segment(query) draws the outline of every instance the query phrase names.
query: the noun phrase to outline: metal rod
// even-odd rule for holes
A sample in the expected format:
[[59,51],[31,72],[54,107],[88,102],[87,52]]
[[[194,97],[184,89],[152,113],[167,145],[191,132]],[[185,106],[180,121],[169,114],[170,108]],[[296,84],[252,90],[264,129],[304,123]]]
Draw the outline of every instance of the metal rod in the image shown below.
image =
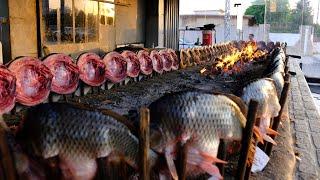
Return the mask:
[[150,112],[148,108],[141,108],[140,111],[140,124],[139,143],[139,151],[140,163],[139,167],[140,173],[140,179],[143,180],[148,180],[150,179],[149,164],[148,164],[150,143],[149,138],[149,130],[150,116]]
[[177,163],[177,171],[179,180],[185,180],[186,178],[186,170],[187,158],[188,146],[188,142],[187,142],[183,144],[181,144],[181,141],[178,146]]
[[[285,84],[281,95],[280,102],[281,108],[278,116],[274,118],[274,122],[272,126],[272,129],[276,131],[277,131],[278,128],[281,120],[281,117],[283,113],[285,104],[286,104],[290,86],[290,82],[285,82]],[[273,144],[271,143],[267,143],[266,155],[270,156],[273,146]],[[273,135],[270,136],[274,139],[276,137]]]
[[240,157],[239,159],[237,172],[236,179],[242,180],[244,179],[247,166],[247,162],[249,153],[249,150],[251,143],[253,135],[253,130],[255,123],[256,118],[256,114],[258,107],[258,102],[253,100],[251,100],[249,104],[249,108],[247,118],[246,126],[243,131],[243,134],[241,144],[242,144],[240,153]]

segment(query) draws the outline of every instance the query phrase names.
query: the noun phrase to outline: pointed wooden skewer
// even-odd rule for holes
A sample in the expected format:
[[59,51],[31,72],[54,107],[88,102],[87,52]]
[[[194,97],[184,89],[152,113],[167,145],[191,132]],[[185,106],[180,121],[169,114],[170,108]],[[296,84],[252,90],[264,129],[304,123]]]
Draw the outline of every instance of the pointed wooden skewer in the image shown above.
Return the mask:
[[141,108],[140,111],[140,123],[139,142],[139,156],[140,160],[139,164],[140,174],[140,178],[138,179],[145,180],[149,180],[150,178],[149,163],[149,152],[150,146],[149,133],[150,113],[149,109],[147,108]]
[[253,129],[255,124],[256,118],[256,114],[258,107],[258,102],[256,101],[251,100],[249,104],[249,108],[247,116],[247,120],[245,129],[243,130],[243,134],[241,144],[240,159],[239,157],[236,179],[243,180],[245,179],[245,174],[247,167],[247,163],[249,152],[249,151],[253,136]]

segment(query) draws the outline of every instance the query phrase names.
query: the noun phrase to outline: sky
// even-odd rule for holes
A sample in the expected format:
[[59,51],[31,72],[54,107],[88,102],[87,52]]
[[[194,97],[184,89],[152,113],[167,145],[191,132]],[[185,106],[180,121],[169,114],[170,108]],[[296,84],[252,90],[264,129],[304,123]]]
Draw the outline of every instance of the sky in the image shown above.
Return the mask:
[[[220,9],[224,10],[225,8],[225,0],[180,0],[180,14],[192,14],[194,10],[215,10]],[[240,11],[244,13],[245,9],[251,5],[254,0],[230,0],[231,8],[231,14],[237,14],[237,8],[236,8],[232,6],[236,3],[240,3],[242,4],[239,9]],[[316,19],[317,9],[319,0],[308,0],[310,1],[313,8],[314,16],[314,20]],[[298,0],[289,0],[291,9],[292,8],[294,8]]]

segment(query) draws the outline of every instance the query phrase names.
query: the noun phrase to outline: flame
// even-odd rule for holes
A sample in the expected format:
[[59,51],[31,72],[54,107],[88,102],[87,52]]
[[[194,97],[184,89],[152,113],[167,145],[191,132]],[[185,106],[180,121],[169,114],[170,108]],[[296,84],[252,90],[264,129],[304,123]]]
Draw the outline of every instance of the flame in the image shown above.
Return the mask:
[[258,49],[255,43],[247,43],[245,47],[240,51],[236,48],[235,47],[231,48],[231,54],[224,57],[220,56],[215,64],[215,69],[221,71],[222,73],[231,74],[234,72],[240,72],[247,63],[261,59],[266,53],[266,52],[259,50]]

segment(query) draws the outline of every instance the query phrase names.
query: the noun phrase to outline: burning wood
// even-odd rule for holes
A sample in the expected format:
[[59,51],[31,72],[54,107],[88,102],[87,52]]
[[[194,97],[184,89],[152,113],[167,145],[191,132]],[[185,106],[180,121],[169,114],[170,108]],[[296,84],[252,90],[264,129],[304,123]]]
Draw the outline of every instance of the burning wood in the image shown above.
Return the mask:
[[225,57],[221,56],[217,58],[215,63],[213,64],[212,71],[213,74],[224,74],[231,75],[235,73],[239,73],[251,66],[253,62],[264,60],[266,55],[267,55],[267,52],[265,51],[260,50],[256,45],[252,43],[248,43],[240,50],[234,47],[231,47],[231,54],[226,56]]

